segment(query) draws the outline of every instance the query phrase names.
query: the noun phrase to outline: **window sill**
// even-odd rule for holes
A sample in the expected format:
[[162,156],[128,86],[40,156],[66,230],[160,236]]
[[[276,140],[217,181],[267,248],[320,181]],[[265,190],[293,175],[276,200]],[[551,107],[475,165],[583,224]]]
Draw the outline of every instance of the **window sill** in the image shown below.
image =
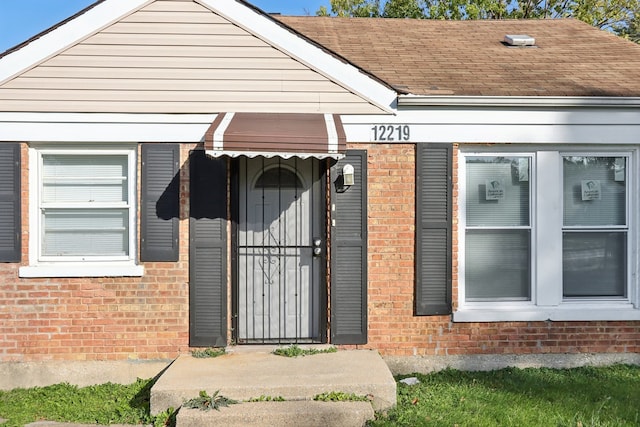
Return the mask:
[[485,308],[462,308],[453,313],[453,322],[481,322],[536,321],[633,321],[640,320],[640,310],[636,309],[629,303],[603,303],[599,304],[589,303],[582,304],[572,303],[554,307],[541,307]]
[[144,267],[130,264],[116,263],[93,263],[89,264],[67,264],[45,265],[19,267],[19,277],[24,278],[45,278],[68,277],[140,277],[144,275]]

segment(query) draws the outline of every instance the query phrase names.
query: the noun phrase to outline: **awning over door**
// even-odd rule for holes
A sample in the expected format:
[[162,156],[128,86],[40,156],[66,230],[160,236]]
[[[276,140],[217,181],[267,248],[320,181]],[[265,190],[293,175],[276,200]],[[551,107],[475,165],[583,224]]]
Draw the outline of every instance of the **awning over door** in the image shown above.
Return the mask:
[[279,156],[284,158],[295,157],[306,158],[310,157],[339,159],[343,157],[346,149],[346,137],[340,117],[334,114],[272,113],[220,113],[212,123],[205,136],[205,149],[207,154],[216,157],[227,155],[234,157],[241,156],[254,157],[259,156],[272,157]]

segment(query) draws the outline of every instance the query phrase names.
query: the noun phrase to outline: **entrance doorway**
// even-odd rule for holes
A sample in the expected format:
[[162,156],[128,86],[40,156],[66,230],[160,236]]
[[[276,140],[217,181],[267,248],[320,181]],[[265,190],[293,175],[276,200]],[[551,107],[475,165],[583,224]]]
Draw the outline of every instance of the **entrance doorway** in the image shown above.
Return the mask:
[[322,342],[326,333],[322,313],[326,303],[325,267],[326,259],[325,222],[326,216],[324,173],[321,169],[322,164],[318,159],[246,158],[238,159],[237,225],[235,242],[237,253],[235,285],[236,317],[234,324],[237,343],[277,343]]

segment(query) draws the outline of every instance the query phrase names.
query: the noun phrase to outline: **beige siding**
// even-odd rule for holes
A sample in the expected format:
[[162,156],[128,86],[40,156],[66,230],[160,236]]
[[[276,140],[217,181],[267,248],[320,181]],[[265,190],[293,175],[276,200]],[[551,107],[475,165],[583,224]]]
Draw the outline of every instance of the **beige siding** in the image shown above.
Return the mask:
[[10,111],[196,113],[213,113],[222,111],[368,113],[381,111],[359,97],[200,5],[188,0],[159,0],[4,84],[0,89],[0,111]]

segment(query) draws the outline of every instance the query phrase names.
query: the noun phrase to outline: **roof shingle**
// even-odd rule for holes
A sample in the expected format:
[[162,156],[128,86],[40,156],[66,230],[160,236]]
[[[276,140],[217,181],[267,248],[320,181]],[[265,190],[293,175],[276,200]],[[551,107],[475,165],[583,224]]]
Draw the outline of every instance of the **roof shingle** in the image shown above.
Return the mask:
[[[421,95],[514,96],[593,96],[640,97],[640,46],[574,19],[538,20],[471,20],[459,21],[365,18],[305,17],[277,16],[278,20],[403,92]],[[526,34],[536,39],[536,47],[509,47],[502,43],[505,34]]]

